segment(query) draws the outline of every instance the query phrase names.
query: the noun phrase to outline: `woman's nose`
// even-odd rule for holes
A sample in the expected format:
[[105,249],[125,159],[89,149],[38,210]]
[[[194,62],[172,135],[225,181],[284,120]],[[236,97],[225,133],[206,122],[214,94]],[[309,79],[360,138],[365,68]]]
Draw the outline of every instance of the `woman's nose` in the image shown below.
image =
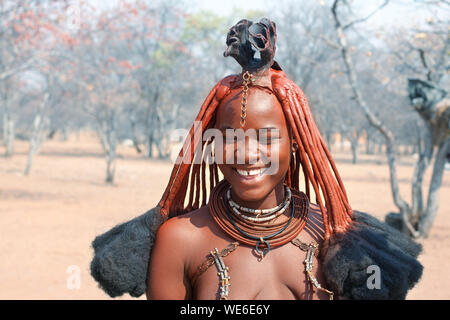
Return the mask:
[[246,137],[246,139],[238,141],[236,150],[237,158],[237,164],[254,164],[259,161],[260,157],[260,147],[257,139],[254,139],[250,137]]

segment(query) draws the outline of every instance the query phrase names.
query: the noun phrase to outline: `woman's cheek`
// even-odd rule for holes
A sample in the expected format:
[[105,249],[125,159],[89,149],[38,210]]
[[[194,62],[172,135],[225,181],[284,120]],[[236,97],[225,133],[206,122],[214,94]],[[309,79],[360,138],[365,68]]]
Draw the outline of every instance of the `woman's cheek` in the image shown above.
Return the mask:
[[264,162],[270,165],[267,170],[267,174],[278,175],[283,175],[287,172],[290,162],[290,144],[285,141],[280,140],[276,140],[276,141],[267,146],[266,151],[262,155],[265,157]]
[[279,158],[280,152],[280,144],[278,143],[272,143],[267,145],[263,145],[260,147],[261,153],[261,159],[263,163],[267,166],[268,166],[266,170],[266,174],[273,175],[274,175],[278,172],[280,160]]
[[235,147],[234,143],[225,143],[223,147],[224,157],[225,164],[235,164]]
[[233,164],[233,156],[234,152],[233,149],[233,145],[229,143],[227,143],[225,139],[216,139],[214,143],[214,158],[215,162],[217,165],[228,164]]

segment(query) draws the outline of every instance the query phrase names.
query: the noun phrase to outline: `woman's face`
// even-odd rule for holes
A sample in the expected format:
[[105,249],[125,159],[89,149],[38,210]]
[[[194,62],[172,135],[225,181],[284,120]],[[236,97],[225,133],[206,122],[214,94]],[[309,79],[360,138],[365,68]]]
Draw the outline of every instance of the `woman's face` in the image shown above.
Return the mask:
[[256,88],[249,88],[247,99],[245,125],[241,128],[241,107],[242,91],[233,94],[222,102],[217,111],[215,128],[222,132],[222,146],[216,143],[215,148],[223,151],[223,163],[218,165],[226,180],[231,184],[233,192],[240,200],[247,202],[259,201],[267,197],[277,186],[282,189],[282,184],[289,166],[292,147],[287,123],[278,99],[272,94]]

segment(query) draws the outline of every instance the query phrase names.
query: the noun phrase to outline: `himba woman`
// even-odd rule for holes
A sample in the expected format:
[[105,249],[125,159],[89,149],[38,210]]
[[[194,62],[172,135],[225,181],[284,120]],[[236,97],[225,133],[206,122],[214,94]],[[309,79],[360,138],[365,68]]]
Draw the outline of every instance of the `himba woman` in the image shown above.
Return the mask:
[[[399,232],[367,214],[352,210],[345,189],[333,160],[312,117],[308,103],[301,89],[287,77],[275,60],[276,24],[265,18],[256,23],[243,19],[230,29],[227,36],[225,56],[233,56],[242,67],[241,74],[226,77],[217,83],[206,98],[175,164],[166,189],[158,205],[143,215],[116,227],[95,239],[93,243],[95,253],[90,272],[105,292],[114,297],[127,292],[134,296],[145,294],[150,299],[405,299],[408,290],[420,279],[423,268],[416,258],[422,247]],[[254,56],[259,51],[260,59]]]

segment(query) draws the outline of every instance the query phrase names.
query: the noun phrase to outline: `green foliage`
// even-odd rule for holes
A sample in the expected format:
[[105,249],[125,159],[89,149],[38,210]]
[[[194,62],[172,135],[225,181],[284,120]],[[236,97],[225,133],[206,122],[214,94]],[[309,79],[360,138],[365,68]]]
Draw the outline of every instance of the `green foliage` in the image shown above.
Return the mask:
[[207,10],[201,10],[187,17],[183,34],[183,40],[188,42],[193,41],[205,40],[209,42],[210,41],[214,40],[213,35],[222,35],[227,32],[226,17],[219,16],[212,12]]
[[159,68],[163,69],[170,68],[171,65],[173,65],[174,61],[179,54],[174,45],[171,43],[161,41],[158,46],[158,49],[154,52],[152,57],[151,58],[153,68]]

